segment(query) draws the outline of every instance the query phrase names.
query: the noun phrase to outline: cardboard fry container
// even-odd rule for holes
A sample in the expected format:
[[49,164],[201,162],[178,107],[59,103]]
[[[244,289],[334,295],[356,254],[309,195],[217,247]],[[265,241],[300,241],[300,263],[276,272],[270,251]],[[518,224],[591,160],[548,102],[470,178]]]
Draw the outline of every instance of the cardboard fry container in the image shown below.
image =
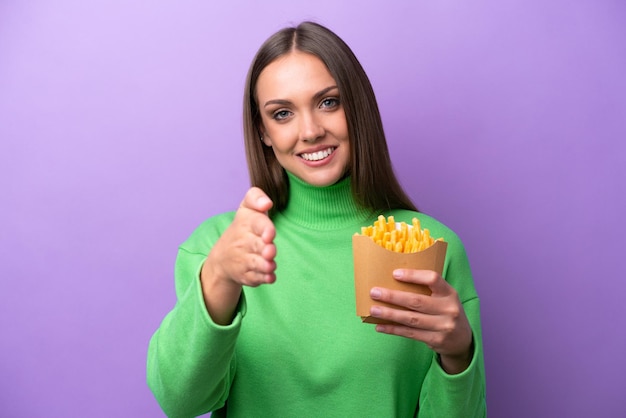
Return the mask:
[[377,318],[370,317],[370,308],[374,305],[386,306],[399,309],[403,308],[380,301],[375,301],[370,298],[370,290],[374,287],[380,287],[429,295],[431,291],[428,287],[411,283],[401,282],[393,278],[392,274],[395,269],[402,268],[432,270],[442,274],[447,248],[447,243],[443,241],[437,241],[431,246],[423,251],[412,253],[399,253],[388,250],[378,245],[369,237],[361,235],[354,235],[352,240],[353,245],[354,272],[356,299],[356,313],[366,323],[389,323]]

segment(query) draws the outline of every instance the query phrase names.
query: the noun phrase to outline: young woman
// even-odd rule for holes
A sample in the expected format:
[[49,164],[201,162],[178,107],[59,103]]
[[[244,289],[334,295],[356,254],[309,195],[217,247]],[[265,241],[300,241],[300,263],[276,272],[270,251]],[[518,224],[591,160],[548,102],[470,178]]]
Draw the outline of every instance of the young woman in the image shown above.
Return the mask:
[[[404,417],[417,416],[472,417],[485,415],[485,381],[478,299],[463,245],[453,232],[433,218],[418,212],[398,183],[393,172],[374,94],[367,77],[350,48],[328,28],[306,21],[295,28],[279,30],[262,45],[249,69],[244,102],[244,129],[246,150],[252,186],[236,211],[214,216],[201,225],[180,248],[174,272],[178,302],[151,339],[148,355],[148,383],[164,411],[171,416],[195,416],[214,410],[213,417],[299,417],[312,415],[344,417]],[[397,309],[374,305],[370,315],[391,321],[394,325],[365,325],[356,317],[351,239],[361,226],[371,225],[381,213],[409,223],[414,216],[437,237],[442,237],[449,243],[443,274],[418,270],[394,270],[396,280],[427,285],[433,293],[429,296],[373,287],[371,299],[392,303]]]

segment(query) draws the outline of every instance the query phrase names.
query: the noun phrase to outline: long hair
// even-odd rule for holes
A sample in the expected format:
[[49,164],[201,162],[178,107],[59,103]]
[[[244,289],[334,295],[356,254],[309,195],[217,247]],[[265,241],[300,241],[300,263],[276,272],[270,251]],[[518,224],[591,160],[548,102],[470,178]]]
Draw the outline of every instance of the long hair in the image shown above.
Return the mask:
[[247,76],[244,97],[243,115],[245,148],[251,184],[264,190],[274,203],[273,212],[286,208],[289,197],[288,177],[276,158],[271,147],[265,146],[260,139],[259,129],[261,118],[256,93],[257,80],[265,67],[280,57],[296,50],[314,55],[324,63],[337,84],[347,123],[350,148],[350,165],[348,170],[351,180],[351,191],[354,199],[361,207],[377,212],[393,209],[417,210],[415,206],[400,185],[393,171],[378,105],[370,82],[364,70],[349,46],[334,33],[325,27],[313,22],[304,22],[295,27],[284,28],[273,35],[263,43],[253,60]]

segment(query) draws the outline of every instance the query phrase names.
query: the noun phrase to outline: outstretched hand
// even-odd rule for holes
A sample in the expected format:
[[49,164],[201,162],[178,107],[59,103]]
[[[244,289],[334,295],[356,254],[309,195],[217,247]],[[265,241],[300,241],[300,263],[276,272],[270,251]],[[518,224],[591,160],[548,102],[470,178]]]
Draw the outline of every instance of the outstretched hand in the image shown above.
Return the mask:
[[209,262],[214,265],[214,269],[218,278],[222,280],[230,280],[241,285],[252,286],[257,286],[264,283],[271,283],[275,281],[274,271],[276,266],[274,260],[276,253],[276,248],[273,242],[275,235],[275,227],[266,213],[274,204],[261,189],[254,187],[247,192],[236,213],[233,221],[213,247],[208,257]]
[[456,290],[451,286],[436,272],[427,270],[398,269],[394,271],[394,278],[400,281],[424,285],[430,288],[432,295],[426,295],[375,287],[371,290],[370,295],[373,299],[389,303],[405,309],[398,309],[376,305],[371,308],[371,315],[375,317],[393,322],[392,324],[383,324],[375,326],[378,332],[397,335],[423,342],[440,355],[442,367],[450,374],[459,373],[466,369],[471,360],[473,339],[470,325]]
[[257,286],[275,281],[275,265],[276,248],[273,242],[276,233],[274,225],[267,213],[274,204],[263,191],[256,187],[252,187],[246,194],[237,211],[233,221],[220,237],[211,250],[202,268],[201,279],[205,302],[210,315],[217,323],[229,323],[240,296],[242,286]]

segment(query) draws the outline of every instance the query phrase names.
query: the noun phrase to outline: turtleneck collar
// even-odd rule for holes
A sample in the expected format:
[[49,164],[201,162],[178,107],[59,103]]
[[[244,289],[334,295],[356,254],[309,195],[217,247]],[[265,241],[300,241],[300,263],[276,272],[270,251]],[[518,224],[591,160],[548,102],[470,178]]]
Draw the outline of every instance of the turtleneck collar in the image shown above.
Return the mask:
[[368,211],[359,207],[352,197],[349,176],[332,185],[323,187],[313,186],[301,180],[291,173],[287,172],[289,180],[289,200],[286,208],[280,214],[293,222],[308,228],[323,230],[330,230],[339,229],[361,223],[368,218]]

